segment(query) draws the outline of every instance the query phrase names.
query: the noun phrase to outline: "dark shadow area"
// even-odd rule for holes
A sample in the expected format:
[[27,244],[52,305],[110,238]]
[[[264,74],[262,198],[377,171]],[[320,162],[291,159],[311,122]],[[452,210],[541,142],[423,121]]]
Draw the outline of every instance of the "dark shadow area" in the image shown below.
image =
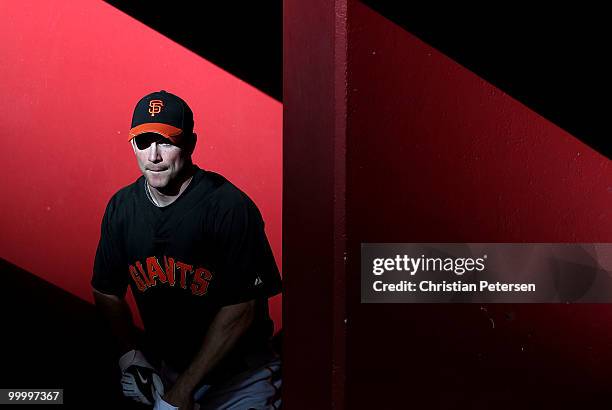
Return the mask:
[[612,158],[612,146],[608,134],[608,97],[612,89],[611,76],[612,64],[605,54],[612,31],[603,5],[580,3],[557,4],[548,7],[515,3],[485,7],[475,5],[419,2],[406,3],[389,0],[362,0],[370,7],[548,119],[609,158]]
[[107,0],[106,2],[232,74],[279,101],[282,101],[282,0],[259,2],[205,2],[158,2],[153,4],[148,2],[132,2],[117,0]]
[[[118,365],[114,343],[92,304],[88,303],[18,267],[0,258],[0,272],[3,282],[0,292],[0,309],[3,313],[3,330],[1,356],[0,388],[64,389],[64,405],[50,407],[82,409],[143,409],[138,405],[134,405],[122,396],[120,390]],[[28,408],[21,404],[18,408]]]

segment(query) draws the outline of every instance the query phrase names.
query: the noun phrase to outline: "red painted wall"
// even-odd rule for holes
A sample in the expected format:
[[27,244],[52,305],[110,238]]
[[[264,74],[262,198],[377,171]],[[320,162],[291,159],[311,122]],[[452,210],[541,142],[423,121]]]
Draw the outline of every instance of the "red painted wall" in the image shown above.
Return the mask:
[[[258,205],[266,222],[266,230],[279,266],[281,261],[282,105],[259,91],[105,3],[93,1],[77,2],[3,2],[0,6],[0,114],[0,133],[4,147],[3,168],[0,178],[4,193],[0,225],[0,256],[81,298],[91,301],[90,278],[101,218],[107,201],[117,189],[134,181],[140,175],[127,138],[133,107],[141,95],[162,89],[178,94],[189,103],[195,113],[195,129],[199,138],[193,161],[203,168],[220,172],[248,194]],[[278,329],[281,325],[280,296],[272,301],[272,313]]]
[[607,159],[529,109],[357,1],[352,3],[349,12],[347,186],[348,261],[347,408],[486,408],[542,406],[582,399],[584,405],[604,392],[609,392],[609,366],[612,362],[612,308],[608,305],[361,305],[359,298],[359,245],[363,242],[611,242],[612,236],[610,217],[612,168]]

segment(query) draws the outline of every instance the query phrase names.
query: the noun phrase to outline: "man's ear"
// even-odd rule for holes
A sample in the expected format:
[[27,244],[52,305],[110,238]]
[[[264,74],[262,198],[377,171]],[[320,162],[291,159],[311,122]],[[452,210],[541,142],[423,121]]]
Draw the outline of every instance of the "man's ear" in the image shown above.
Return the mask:
[[197,140],[197,135],[194,131],[194,133],[192,133],[192,137],[190,145],[190,153],[191,155],[194,151]]

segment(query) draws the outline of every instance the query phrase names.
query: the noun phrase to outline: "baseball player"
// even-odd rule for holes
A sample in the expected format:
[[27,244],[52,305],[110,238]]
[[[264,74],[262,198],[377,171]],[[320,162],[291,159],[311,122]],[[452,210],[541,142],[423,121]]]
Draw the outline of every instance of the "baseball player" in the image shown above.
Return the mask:
[[[92,282],[96,304],[108,320],[123,353],[119,360],[122,388],[125,396],[158,409],[272,409],[280,407],[280,360],[268,345],[274,327],[268,312],[268,298],[281,291],[281,278],[264,231],[264,223],[256,206],[249,197],[219,174],[202,169],[193,163],[191,157],[196,142],[192,111],[182,99],[168,92],[161,91],[144,96],[135,106],[129,137],[142,175],[133,183],[119,190],[109,201],[102,220],[100,238],[94,262]],[[144,324],[144,345],[137,344],[130,311],[124,299],[128,285],[132,290]]]

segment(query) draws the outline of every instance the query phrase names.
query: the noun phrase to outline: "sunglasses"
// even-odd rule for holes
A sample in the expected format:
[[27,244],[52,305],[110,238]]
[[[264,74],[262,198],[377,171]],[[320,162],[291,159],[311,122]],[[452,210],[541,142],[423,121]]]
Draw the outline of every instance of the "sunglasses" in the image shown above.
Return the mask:
[[173,142],[159,134],[153,133],[145,133],[134,137],[134,142],[138,149],[142,150],[146,149],[150,147],[152,143],[165,144],[177,146]]

